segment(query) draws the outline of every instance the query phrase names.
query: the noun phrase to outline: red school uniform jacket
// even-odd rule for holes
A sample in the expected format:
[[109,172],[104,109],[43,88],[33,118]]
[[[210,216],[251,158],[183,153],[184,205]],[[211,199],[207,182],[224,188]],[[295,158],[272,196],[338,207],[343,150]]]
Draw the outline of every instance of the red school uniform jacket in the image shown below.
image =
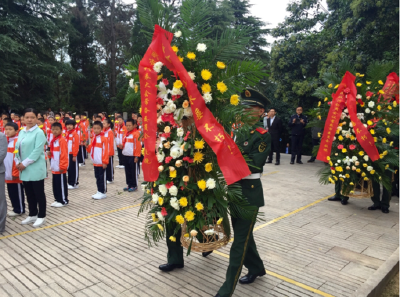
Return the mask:
[[68,146],[68,154],[72,154],[75,158],[78,154],[79,150],[79,136],[74,129],[66,132],[66,138]]
[[87,151],[90,153],[92,161],[94,166],[98,167],[102,167],[104,165],[108,165],[109,161],[108,145],[108,141],[106,137],[104,137],[104,133],[103,132],[99,134],[94,136],[91,143],[87,148]]
[[22,183],[22,182],[19,177],[19,171],[16,167],[15,156],[14,152],[15,150],[15,145],[18,139],[17,135],[16,137],[8,138],[7,154],[3,162],[5,166],[5,182],[8,183]]
[[68,147],[67,140],[60,135],[59,137],[53,138],[50,144],[51,160],[52,158],[51,165],[51,170],[53,174],[59,174],[64,173],[67,171],[69,163],[68,151]]

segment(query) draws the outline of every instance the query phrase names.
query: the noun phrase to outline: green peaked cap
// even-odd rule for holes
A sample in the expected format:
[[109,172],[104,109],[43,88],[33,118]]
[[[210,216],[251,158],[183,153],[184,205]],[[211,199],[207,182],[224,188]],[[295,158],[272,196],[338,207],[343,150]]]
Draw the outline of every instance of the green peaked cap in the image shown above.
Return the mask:
[[250,88],[244,90],[241,94],[241,104],[251,106],[257,106],[265,109],[268,104],[269,104],[269,100],[261,93],[260,92]]

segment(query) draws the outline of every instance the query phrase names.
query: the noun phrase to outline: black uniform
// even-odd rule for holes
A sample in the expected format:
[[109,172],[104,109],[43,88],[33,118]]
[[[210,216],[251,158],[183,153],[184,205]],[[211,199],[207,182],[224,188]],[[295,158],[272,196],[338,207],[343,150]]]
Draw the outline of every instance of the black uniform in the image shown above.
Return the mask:
[[[302,114],[301,115],[295,114],[296,115],[292,115],[289,121],[289,127],[291,128],[292,146],[292,151],[291,162],[292,164],[295,160],[295,159],[297,155],[297,163],[301,162],[301,153],[305,132],[305,127],[308,122],[308,120],[306,116]],[[301,118],[303,121],[303,123],[301,123]],[[292,121],[295,120],[295,122]]]

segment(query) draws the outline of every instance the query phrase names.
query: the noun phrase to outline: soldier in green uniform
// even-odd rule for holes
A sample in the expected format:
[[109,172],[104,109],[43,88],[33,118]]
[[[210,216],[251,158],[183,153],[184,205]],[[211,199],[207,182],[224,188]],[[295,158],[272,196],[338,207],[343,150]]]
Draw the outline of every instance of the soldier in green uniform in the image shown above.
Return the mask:
[[[267,100],[263,95],[254,90],[248,89],[243,92],[241,103],[247,105],[255,118],[254,124],[248,133],[238,134],[235,141],[244,156],[246,156],[251,160],[249,168],[252,174],[239,181],[242,187],[243,196],[247,198],[249,204],[256,207],[252,220],[247,220],[240,218],[232,218],[232,224],[234,235],[234,240],[230,252],[229,264],[226,275],[226,280],[215,297],[228,297],[232,296],[238,281],[242,284],[251,284],[257,277],[265,275],[265,269],[262,260],[258,254],[253,234],[253,230],[259,207],[264,206],[264,200],[262,184],[260,179],[263,171],[263,167],[269,155],[271,147],[271,135],[264,129],[260,118],[264,113]],[[248,274],[239,279],[243,265],[248,269]]]
[[328,198],[329,201],[341,201],[342,206],[343,205],[347,205],[348,203],[349,197],[347,196],[342,195],[341,192],[342,185],[342,181],[339,180],[335,182],[335,196]]

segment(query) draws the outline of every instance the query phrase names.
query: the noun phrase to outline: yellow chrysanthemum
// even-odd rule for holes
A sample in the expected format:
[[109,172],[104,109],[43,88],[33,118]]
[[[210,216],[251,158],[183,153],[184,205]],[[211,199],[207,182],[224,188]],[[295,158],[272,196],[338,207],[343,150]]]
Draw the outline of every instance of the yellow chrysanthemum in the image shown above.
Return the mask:
[[160,224],[157,224],[157,227],[162,231],[164,231],[164,227]]
[[328,88],[332,88],[332,86],[334,85],[330,84],[329,83]]
[[393,107],[397,107],[397,102],[395,101],[393,101]]
[[218,226],[219,225],[222,223],[223,219],[224,218],[220,218],[217,222]]
[[386,131],[389,135],[391,133],[391,129],[388,127],[387,129],[386,127]]
[[184,219],[182,215],[177,215],[175,219],[178,224],[183,224],[184,223]]
[[361,74],[358,76],[363,77],[365,76],[365,74]]
[[369,85],[373,82],[370,81],[366,81],[366,84]]
[[188,52],[187,57],[188,59],[193,60],[196,58],[196,54],[192,52]]
[[365,163],[363,165],[364,169],[365,168],[369,165]]
[[332,177],[337,181],[339,179],[335,176]]
[[176,80],[173,85],[173,87],[178,89],[182,88],[183,84],[181,81],[182,80]]
[[218,82],[217,85],[217,89],[222,93],[226,92],[228,89],[224,82]]
[[342,153],[346,153],[347,151],[346,147],[345,149],[344,147],[342,150]]
[[392,110],[392,106],[389,105],[388,108],[390,110]]
[[211,92],[211,88],[210,84],[206,83],[207,84],[203,84],[201,87],[203,94]]
[[173,47],[172,45],[172,49],[176,54],[179,50],[178,47],[174,45]]
[[364,172],[360,175],[363,177],[367,176],[366,175],[366,173]]
[[212,170],[212,163],[208,163],[206,164],[205,165],[205,171],[207,172],[211,172]]
[[165,200],[161,197],[159,197],[158,199],[158,203],[161,207],[163,205],[164,201]]
[[202,203],[198,202],[197,204],[196,202],[195,208],[198,210],[196,211],[200,211],[204,209],[204,207]]
[[176,178],[177,176],[177,172],[175,169],[174,171],[170,171],[169,177],[172,178]]
[[329,178],[329,181],[333,184],[336,182],[331,178]]
[[355,140],[355,136],[351,135],[350,138],[353,142]]
[[212,74],[208,69],[204,69],[201,71],[201,75],[204,81],[205,79],[206,81],[211,79],[212,78]]
[[341,177],[340,180],[343,181],[344,181],[344,178]]
[[[236,106],[239,104],[240,100],[239,101],[239,96],[236,94],[235,94],[231,96],[230,100],[230,104]],[[223,93],[222,90],[221,92]]]
[[179,61],[182,63],[184,60],[184,58],[180,56],[178,56]]
[[390,143],[390,146],[392,146],[394,142],[392,140]]
[[369,121],[368,119],[367,124],[371,126],[373,125],[373,122],[370,120]]
[[151,213],[151,215],[153,222],[157,222],[158,220],[158,219],[155,213]]
[[344,141],[342,140],[344,139],[342,135],[340,135],[339,137],[338,135],[338,140],[340,141]]
[[328,97],[325,97],[324,102],[328,101]]
[[375,170],[371,170],[370,173],[370,174],[374,175],[372,174],[375,174]]
[[199,150],[204,148],[204,145],[205,143],[203,139],[199,140],[195,140],[195,141],[194,145],[195,149]]
[[149,189],[145,191],[147,192],[145,193],[150,194],[150,190]]
[[370,131],[371,135],[374,135],[375,133],[374,129],[371,129]]
[[351,185],[354,185],[354,183],[352,182],[348,183]]
[[370,179],[368,177],[364,177],[364,180],[367,181]]
[[356,172],[359,173],[361,172],[361,169],[357,168],[359,169],[356,169]]
[[188,205],[188,202],[186,197],[183,197],[179,199],[179,202],[180,206],[185,207]]
[[339,85],[338,83],[335,87],[336,90],[339,86]]
[[318,102],[318,107],[322,106],[321,105],[321,101]]
[[176,237],[172,236],[170,236],[169,239],[170,241],[175,242],[176,242]]
[[381,94],[382,94],[386,93],[382,90],[379,90],[380,95]]
[[139,89],[139,86],[136,84],[135,83],[134,89],[135,93],[137,93]]
[[386,137],[385,139],[384,137],[382,140],[382,143],[386,143],[387,141]]
[[383,85],[384,84],[382,80],[380,80],[377,82],[381,85]]
[[377,107],[378,111],[382,110],[381,109],[381,106],[379,104]]
[[337,172],[335,170],[331,170],[331,173],[334,174]]
[[331,158],[328,156],[325,158],[329,161]]
[[186,212],[184,216],[188,222],[193,221],[195,216],[195,213],[194,212],[189,210],[189,211]]
[[345,174],[345,177],[348,178],[351,176],[349,174]]
[[183,235],[185,236],[183,237],[188,238],[190,236],[189,233],[187,233]]
[[343,170],[344,169],[340,166],[337,166],[335,169],[337,170],[335,171],[342,172]]
[[204,180],[199,180],[197,183],[198,186],[203,192],[206,188],[206,181]]
[[356,85],[357,87],[361,87],[362,85],[362,83],[357,83]]
[[319,131],[318,133],[318,137],[321,138],[322,135]]
[[193,161],[198,164],[202,162],[204,158],[204,154],[203,154],[200,152],[195,152],[193,157]]
[[217,64],[216,64],[219,69],[225,69],[226,67],[225,63],[218,61]]
[[157,76],[157,80],[159,80],[163,78],[163,74],[161,74]]
[[364,156],[365,152],[364,154],[364,151],[360,151],[359,154],[360,156]]

